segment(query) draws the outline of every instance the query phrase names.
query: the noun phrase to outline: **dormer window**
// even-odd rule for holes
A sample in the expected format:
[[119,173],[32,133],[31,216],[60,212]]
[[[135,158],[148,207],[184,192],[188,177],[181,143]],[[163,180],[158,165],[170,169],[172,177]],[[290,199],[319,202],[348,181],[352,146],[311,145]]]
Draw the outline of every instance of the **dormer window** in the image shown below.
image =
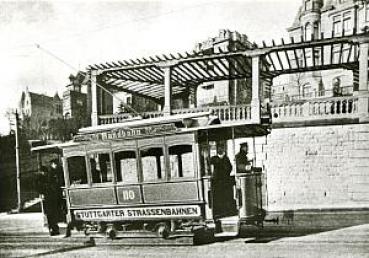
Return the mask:
[[312,1],[310,0],[306,0],[305,3],[305,11],[308,11],[312,9]]

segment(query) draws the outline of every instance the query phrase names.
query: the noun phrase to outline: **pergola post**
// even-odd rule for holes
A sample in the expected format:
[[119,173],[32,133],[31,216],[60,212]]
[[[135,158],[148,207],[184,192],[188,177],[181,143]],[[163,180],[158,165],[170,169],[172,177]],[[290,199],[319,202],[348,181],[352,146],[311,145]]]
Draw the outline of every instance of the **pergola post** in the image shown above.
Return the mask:
[[260,55],[256,55],[252,57],[252,90],[251,111],[251,122],[254,123],[260,123],[260,119],[261,113],[260,106],[261,102],[260,97]]
[[359,53],[359,80],[358,103],[358,109],[359,119],[367,121],[368,120],[369,110],[369,106],[368,102],[369,98],[368,85],[368,58],[369,44],[369,40],[365,40],[365,41],[360,43],[359,48],[360,46]]
[[91,73],[91,80],[90,78],[91,84],[91,125],[94,126],[98,125],[98,114],[99,116],[98,109],[97,88],[97,77],[98,73],[97,70],[92,70]]
[[171,115],[172,109],[171,105],[172,101],[171,102],[172,95],[171,97],[172,92],[171,87],[171,66],[165,66],[163,67],[164,73],[164,105],[163,110],[164,116],[168,116]]

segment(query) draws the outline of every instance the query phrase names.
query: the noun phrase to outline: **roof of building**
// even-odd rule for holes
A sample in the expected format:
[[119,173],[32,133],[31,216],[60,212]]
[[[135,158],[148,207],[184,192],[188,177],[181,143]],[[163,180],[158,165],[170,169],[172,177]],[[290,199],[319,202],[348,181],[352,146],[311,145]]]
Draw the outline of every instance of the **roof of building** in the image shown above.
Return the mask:
[[57,93],[54,97],[52,97],[41,94],[30,92],[29,92],[31,100],[32,105],[53,105],[55,101],[60,101],[60,98]]
[[333,2],[332,0],[325,0],[324,3],[323,8],[322,6],[322,11],[324,11],[332,9],[334,7]]

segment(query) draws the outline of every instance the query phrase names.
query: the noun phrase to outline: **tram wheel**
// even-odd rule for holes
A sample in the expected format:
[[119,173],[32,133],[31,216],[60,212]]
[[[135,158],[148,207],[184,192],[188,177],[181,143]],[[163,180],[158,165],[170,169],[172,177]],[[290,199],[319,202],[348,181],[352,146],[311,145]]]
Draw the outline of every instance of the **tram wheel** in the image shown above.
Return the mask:
[[111,239],[115,239],[117,235],[117,231],[116,230],[113,226],[109,226],[107,230],[106,231],[106,236]]
[[85,236],[89,236],[91,231],[90,227],[86,227],[84,230],[84,232]]
[[161,223],[157,226],[157,230],[156,231],[158,236],[165,239],[169,237],[169,233],[170,231],[169,226],[165,223]]

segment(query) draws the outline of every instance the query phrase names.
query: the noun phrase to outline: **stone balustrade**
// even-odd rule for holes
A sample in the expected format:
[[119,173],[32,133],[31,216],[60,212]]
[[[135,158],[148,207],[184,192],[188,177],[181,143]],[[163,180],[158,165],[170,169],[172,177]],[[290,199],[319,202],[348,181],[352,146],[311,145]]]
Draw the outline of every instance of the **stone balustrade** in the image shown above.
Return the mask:
[[312,99],[303,101],[283,102],[272,103],[271,107],[272,119],[273,123],[284,122],[289,122],[307,120],[332,119],[339,118],[358,118],[359,115],[358,110],[358,97],[352,96],[348,96],[344,97],[340,97],[324,98]]
[[[191,108],[175,109],[171,112],[174,114],[182,114],[202,112],[209,112],[214,115],[218,117],[223,123],[230,123],[240,121],[250,121],[251,117],[251,107],[248,105],[226,105],[222,106],[214,106]],[[118,123],[128,121],[136,118],[140,116],[144,119],[160,117],[165,114],[162,112],[159,111],[155,112],[145,112],[138,114],[123,113],[119,114],[105,115],[99,115],[99,124],[107,124]]]
[[[293,101],[289,102],[272,102],[271,105],[272,123],[292,122],[296,122],[316,120],[320,120],[339,119],[346,118],[350,119],[359,118],[363,115],[359,113],[359,96],[346,96],[344,97],[316,98],[314,99]],[[175,109],[171,112],[174,114],[181,114],[203,112],[209,112],[219,118],[222,123],[233,123],[241,121],[250,122],[251,118],[251,107],[248,105],[224,105],[222,106],[213,106],[179,109]],[[164,116],[163,112],[158,111],[156,112],[145,112],[138,114],[131,114],[127,113],[107,115],[103,115],[99,116],[99,124],[107,124],[123,122],[140,117],[140,115],[143,119],[154,118]]]

